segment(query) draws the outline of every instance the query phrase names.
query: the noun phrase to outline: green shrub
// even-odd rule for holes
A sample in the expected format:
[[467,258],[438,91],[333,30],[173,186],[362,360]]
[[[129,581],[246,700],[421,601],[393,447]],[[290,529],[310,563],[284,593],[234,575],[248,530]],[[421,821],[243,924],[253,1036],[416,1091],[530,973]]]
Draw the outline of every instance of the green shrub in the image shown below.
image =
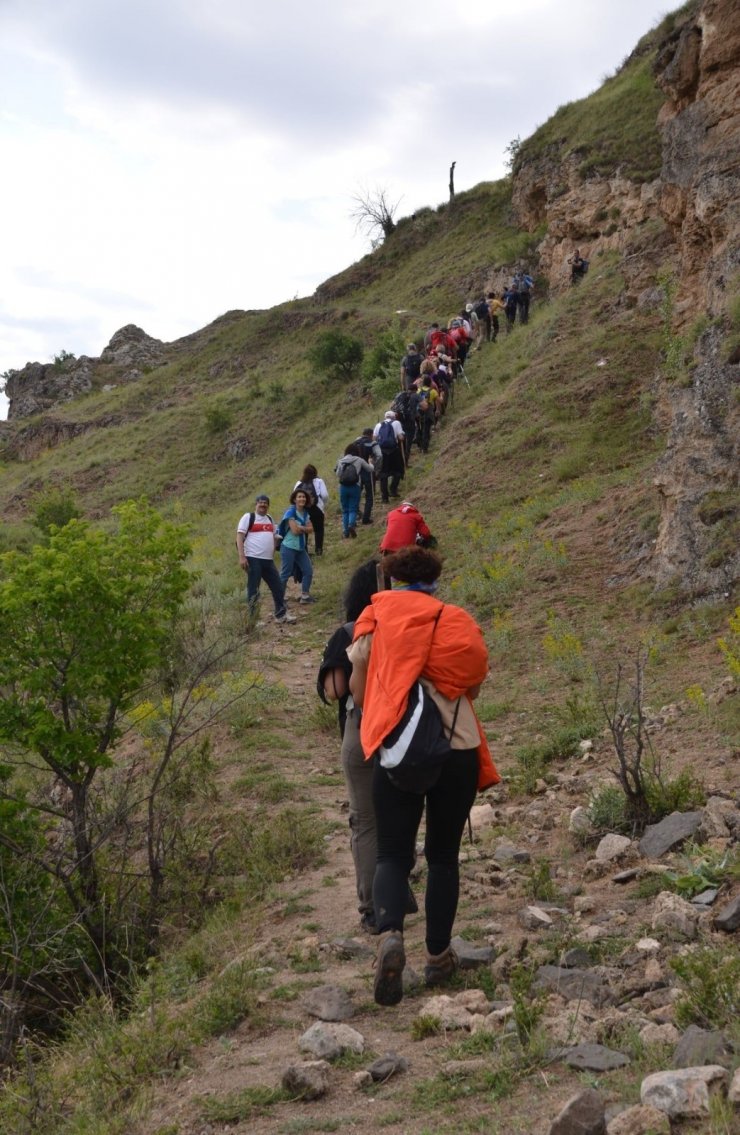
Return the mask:
[[699,948],[670,960],[671,967],[678,976],[683,992],[676,1006],[676,1021],[682,1027],[694,1022],[704,1028],[720,1029],[735,1022],[740,1014],[740,953],[730,944],[725,948],[708,946]]
[[222,403],[215,403],[207,408],[204,417],[206,430],[209,435],[214,436],[225,433],[231,426],[233,421],[233,416],[231,411]]
[[630,826],[626,813],[626,799],[618,784],[605,784],[595,792],[589,804],[588,813],[590,819],[596,833],[619,832],[628,830]]
[[62,528],[72,520],[82,517],[82,512],[70,488],[50,487],[34,497],[31,503],[32,520],[35,526],[47,537],[51,534],[51,527]]
[[309,351],[307,357],[310,366],[331,379],[339,381],[352,381],[358,377],[364,354],[363,344],[357,339],[338,330],[328,330],[320,335],[314,345]]

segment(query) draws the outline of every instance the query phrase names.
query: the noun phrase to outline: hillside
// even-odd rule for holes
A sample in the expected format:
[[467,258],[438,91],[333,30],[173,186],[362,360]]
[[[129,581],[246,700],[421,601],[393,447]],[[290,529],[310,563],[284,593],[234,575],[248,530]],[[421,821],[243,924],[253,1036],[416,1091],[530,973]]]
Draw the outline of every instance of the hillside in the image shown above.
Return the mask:
[[[497,1132],[544,1135],[566,1099],[588,1086],[611,1108],[635,1104],[645,1075],[671,1067],[674,1047],[691,1023],[722,1030],[730,1056],[694,1062],[738,1064],[736,939],[715,918],[738,893],[737,844],[740,833],[736,673],[728,669],[739,567],[737,373],[740,337],[737,191],[740,169],[738,23],[730,0],[703,0],[666,18],[592,97],[561,109],[518,149],[511,176],[404,219],[381,246],[306,297],[267,311],[232,311],[175,344],[158,343],[136,327],[118,331],[101,358],[30,365],[6,379],[12,415],[0,431],[1,550],[28,550],[38,538],[33,512],[55,493],[73,498],[85,517],[108,528],[115,505],[145,495],[170,519],[187,521],[193,532],[194,625],[223,630],[235,652],[206,698],[223,707],[173,805],[187,821],[158,959],[132,981],[120,1017],[102,991],[42,1055],[30,1045],[0,1104],[0,1131],[156,1135],[260,1131]],[[536,278],[531,321],[476,351],[427,455],[415,452],[402,490],[425,514],[445,558],[442,595],[472,611],[483,628],[492,663],[479,708],[503,781],[476,815],[475,842],[464,854],[459,934],[491,957],[462,974],[452,991],[489,1024],[460,1028],[417,989],[394,1011],[372,1005],[370,955],[357,930],[336,722],[315,699],[315,674],[323,643],[342,617],[340,598],[347,575],[377,547],[385,508],[355,541],[342,542],[331,470],[347,442],[378,419],[398,386],[396,367],[344,383],[312,371],[307,353],[322,332],[337,328],[361,340],[367,354],[384,336],[401,345],[524,267]],[[316,604],[289,627],[247,621],[233,543],[235,524],[259,490],[269,493],[278,514],[307,460],[331,483],[326,553],[315,569]],[[616,704],[616,668],[631,676],[637,654],[646,657],[644,715],[667,785],[664,811],[697,814],[691,842],[648,858],[632,839],[612,859],[595,851],[603,835],[625,835],[605,710]],[[312,1022],[306,995],[328,983],[350,993],[366,1053],[332,1060],[329,1093],[311,1104],[296,1101],[278,1087],[285,1067],[303,1059],[296,1042]],[[598,991],[592,998],[538,990],[541,969],[579,948]],[[580,1042],[607,1044],[632,1062],[613,1071],[566,1066],[558,1053]],[[120,770],[144,766],[157,732],[137,713],[115,759]],[[704,1115],[674,1120],[672,1131],[729,1133],[738,1115],[720,1092]],[[678,930],[658,892],[696,897],[694,881],[718,892]],[[391,1050],[409,1062],[408,1070],[374,1086],[354,1075]],[[53,1009],[36,1003],[30,1036],[40,1037],[74,993],[67,987]],[[577,246],[591,261],[587,276],[574,288],[566,262]],[[424,916],[408,924],[417,969]],[[694,945],[696,972],[672,967]],[[571,817],[577,807],[592,810],[586,829]],[[230,705],[228,692],[242,681],[245,695]],[[106,792],[119,791],[114,768]]]

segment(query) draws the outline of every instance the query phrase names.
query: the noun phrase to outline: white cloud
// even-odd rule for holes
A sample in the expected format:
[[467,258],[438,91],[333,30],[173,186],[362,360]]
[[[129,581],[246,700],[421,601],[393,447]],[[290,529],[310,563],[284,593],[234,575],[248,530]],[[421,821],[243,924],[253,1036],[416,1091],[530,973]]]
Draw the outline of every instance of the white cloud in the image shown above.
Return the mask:
[[0,370],[61,350],[97,355],[118,327],[132,321],[166,340],[195,330],[231,307],[264,307],[312,290],[320,281],[358,258],[367,248],[349,218],[352,194],[361,186],[385,185],[403,213],[446,198],[448,165],[455,159],[458,190],[502,175],[505,144],[516,135],[526,136],[563,102],[590,92],[615,67],[664,9],[656,0],[534,0],[476,5],[458,0],[375,0],[360,6],[326,0],[321,6],[290,0],[271,6],[247,0],[46,0],[5,0],[0,13],[0,132],[4,163],[0,217]]

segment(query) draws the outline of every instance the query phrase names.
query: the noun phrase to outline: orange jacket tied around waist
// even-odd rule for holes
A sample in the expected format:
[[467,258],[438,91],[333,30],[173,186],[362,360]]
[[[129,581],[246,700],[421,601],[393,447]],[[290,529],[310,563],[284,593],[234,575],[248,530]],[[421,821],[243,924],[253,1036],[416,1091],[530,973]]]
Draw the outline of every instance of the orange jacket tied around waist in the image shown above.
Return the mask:
[[[473,707],[467,691],[483,681],[488,671],[488,654],[481,630],[469,614],[460,607],[443,603],[428,594],[411,591],[383,591],[376,594],[355,623],[354,641],[366,634],[373,635],[361,723],[361,742],[366,759],[373,755],[404,714],[411,685],[420,677],[427,678],[442,695],[452,701],[464,696]],[[479,792],[500,781],[483,731],[476,717],[478,736]]]

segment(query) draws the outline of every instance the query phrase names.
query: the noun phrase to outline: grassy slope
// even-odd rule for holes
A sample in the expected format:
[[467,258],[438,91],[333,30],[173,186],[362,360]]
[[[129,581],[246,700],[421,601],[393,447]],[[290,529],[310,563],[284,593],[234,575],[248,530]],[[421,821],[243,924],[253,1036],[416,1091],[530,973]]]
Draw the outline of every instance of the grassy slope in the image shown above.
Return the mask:
[[[687,605],[674,593],[655,594],[636,571],[656,529],[657,501],[650,471],[665,441],[650,412],[661,344],[658,316],[626,308],[618,261],[596,258],[582,287],[550,302],[540,294],[529,327],[486,347],[470,364],[471,389],[463,388],[428,457],[415,456],[405,490],[422,508],[446,553],[445,595],[465,603],[481,621],[490,648],[493,674],[481,705],[502,771],[514,784],[521,773],[514,752],[585,695],[588,659],[606,670],[641,638],[654,644],[649,698],[655,704],[682,699],[689,684],[713,690],[725,672],[715,642],[728,608]],[[510,213],[510,183],[483,184],[437,211],[425,210],[401,223],[389,242],[324,285],[316,296],[264,312],[231,313],[192,337],[176,360],[131,384],[71,402],[53,413],[58,421],[91,422],[114,415],[120,424],[92,431],[23,463],[5,464],[0,485],[6,544],[29,539],[28,500],[46,484],[70,483],[88,515],[105,520],[112,503],[142,493],[193,522],[203,591],[215,601],[239,609],[242,583],[232,553],[234,523],[259,489],[272,494],[276,513],[305,462],[311,459],[326,476],[345,443],[384,408],[359,389],[345,389],[309,373],[305,351],[320,329],[338,324],[367,343],[391,326],[415,338],[432,318],[447,316],[480,289],[490,268],[529,254],[532,238],[513,229]],[[317,571],[318,610],[296,630],[296,647],[315,659],[326,628],[332,625],[346,572],[377,542],[378,528],[362,532],[356,545],[341,545],[330,521],[328,552]],[[726,754],[735,722],[730,698],[710,714],[690,713],[683,760],[700,764],[707,750]],[[580,153],[607,105],[628,105],[624,74],[577,108],[580,133],[568,143]],[[226,438],[206,432],[205,414],[217,399],[233,416]],[[225,439],[244,435],[250,448],[245,462],[235,462],[225,454]],[[545,127],[554,137],[576,128],[575,111],[566,110]],[[645,82],[649,58],[639,54],[631,65],[632,93]],[[637,140],[632,170],[639,177],[652,142]],[[234,756],[233,742],[222,737],[219,755],[226,768]],[[249,730],[241,767],[255,759]],[[99,383],[111,381],[111,371],[101,368]]]

